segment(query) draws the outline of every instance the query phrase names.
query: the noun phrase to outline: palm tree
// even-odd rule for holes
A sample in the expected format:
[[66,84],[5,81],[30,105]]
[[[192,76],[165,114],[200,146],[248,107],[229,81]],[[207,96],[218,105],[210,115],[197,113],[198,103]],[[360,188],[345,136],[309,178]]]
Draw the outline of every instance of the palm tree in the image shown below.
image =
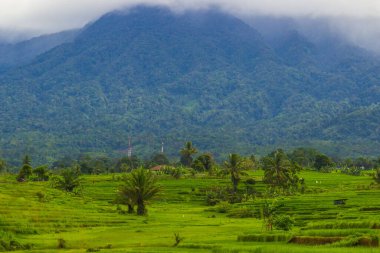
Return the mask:
[[133,212],[134,214],[134,207],[136,204],[133,196],[127,192],[126,192],[121,186],[119,190],[118,194],[119,193],[116,199],[115,203],[120,204],[127,205],[128,207],[128,213],[132,214]]
[[375,169],[375,173],[373,179],[374,177],[374,179],[377,184],[380,184],[380,168],[376,170]]
[[244,165],[244,159],[243,159],[237,154],[230,154],[228,160],[224,162],[224,165],[228,173],[230,174],[233,187],[233,192],[236,193],[238,185],[241,179],[239,176],[247,174],[242,171],[246,169]]
[[192,145],[192,142],[186,142],[185,147],[180,150],[181,157],[180,160],[181,164],[185,166],[190,167],[192,164],[193,159],[192,156],[193,155],[197,153],[197,149]]
[[77,168],[73,168],[69,169],[66,169],[61,172],[59,177],[54,178],[54,182],[53,182],[56,188],[63,190],[63,191],[72,192],[82,185],[82,180],[80,177],[80,170]]
[[140,169],[135,170],[131,173],[125,176],[123,180],[124,180],[124,185],[120,187],[119,191],[119,195],[124,199],[128,200],[129,205],[137,205],[137,215],[145,215],[147,211],[145,206],[147,201],[153,198],[160,192],[160,188],[157,184],[157,178],[149,171],[142,168],[138,168]]
[[296,174],[297,170],[296,166],[295,166],[288,160],[286,155],[283,150],[276,150],[276,151],[264,158],[263,159],[264,178],[263,181],[264,183],[269,184],[272,190],[276,188],[281,188],[283,192],[290,189],[298,184],[298,178]]

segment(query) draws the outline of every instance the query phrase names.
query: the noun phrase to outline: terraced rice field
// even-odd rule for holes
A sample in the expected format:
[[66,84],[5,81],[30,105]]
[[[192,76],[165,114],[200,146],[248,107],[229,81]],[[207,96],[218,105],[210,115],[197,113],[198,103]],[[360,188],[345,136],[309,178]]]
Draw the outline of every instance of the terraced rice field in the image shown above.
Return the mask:
[[[326,174],[313,172],[303,172],[301,176],[305,178],[307,188],[305,194],[298,194],[294,196],[279,197],[278,201],[284,205],[279,212],[291,215],[296,220],[296,227],[290,232],[277,231],[267,232],[259,216],[248,218],[231,218],[229,214],[242,210],[250,210],[254,213],[259,213],[263,200],[259,198],[242,203],[229,206],[229,211],[225,213],[218,212],[218,207],[211,207],[206,205],[203,189],[212,186],[224,186],[229,184],[229,178],[212,178],[202,175],[190,176],[177,180],[167,176],[159,176],[163,191],[161,195],[148,206],[148,216],[144,217],[126,214],[126,207],[114,205],[117,188],[121,183],[118,175],[85,176],[82,194],[77,196],[51,188],[49,182],[39,182],[17,183],[14,176],[4,175],[0,177],[0,235],[3,240],[13,240],[25,245],[30,245],[29,252],[56,252],[58,245],[58,240],[63,239],[66,247],[59,252],[89,252],[93,251],[108,252],[278,252],[380,252],[379,246],[365,245],[366,238],[375,238],[380,235],[380,189],[371,186],[371,176],[354,177],[337,173]],[[336,244],[312,245],[320,242],[337,239],[346,240],[354,235],[362,237],[361,246],[352,247]],[[260,192],[265,192],[265,186],[261,183],[262,171],[257,171],[249,175],[258,181],[255,187]],[[173,233],[178,233],[185,239],[177,247],[173,247],[174,241]],[[335,206],[332,201],[343,198],[348,200],[345,206]]]

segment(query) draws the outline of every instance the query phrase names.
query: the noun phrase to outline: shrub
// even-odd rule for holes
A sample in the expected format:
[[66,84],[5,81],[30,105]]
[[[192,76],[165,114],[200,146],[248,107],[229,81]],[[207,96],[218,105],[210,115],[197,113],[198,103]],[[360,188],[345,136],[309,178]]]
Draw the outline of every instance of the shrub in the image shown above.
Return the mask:
[[32,180],[35,181],[48,181],[49,179],[49,175],[48,166],[44,165],[46,166],[40,166],[36,168],[33,170],[33,174],[34,176]]
[[348,175],[356,176],[360,176],[362,172],[362,171],[363,170],[358,167],[349,168],[345,167],[347,168],[343,168],[342,167],[341,172]]
[[374,176],[373,175],[374,181],[378,184],[380,184],[380,168],[376,170]]
[[290,237],[289,235],[283,234],[254,234],[250,235],[242,235],[238,236],[237,240],[241,242],[274,242],[289,241]]
[[11,240],[8,242],[7,240],[1,239],[0,240],[0,251],[9,251],[24,250],[28,250],[32,249],[33,245],[31,244],[24,244],[24,245],[15,240]]
[[378,247],[379,245],[379,237],[375,235],[363,235],[357,234],[355,235],[351,235],[347,237],[340,241],[334,243],[331,245],[338,247],[350,247],[361,246],[374,247]]
[[331,173],[334,169],[335,168],[331,167],[326,166],[326,167],[319,168],[321,169],[319,171],[323,173]]
[[44,202],[46,200],[46,196],[44,192],[39,191],[39,192],[36,193],[36,195],[38,199],[39,202]]
[[82,179],[80,177],[80,172],[78,168],[70,168],[72,169],[68,169],[61,171],[60,176],[52,178],[52,183],[53,187],[60,189],[67,192],[72,192],[77,191],[77,189],[81,187],[82,183]]
[[301,244],[308,245],[319,245],[330,244],[338,242],[342,240],[344,238],[338,237],[319,237],[301,236],[294,236],[290,241],[289,239],[289,243]]
[[255,217],[255,213],[253,209],[245,207],[241,207],[243,208],[233,209],[227,216],[227,217],[236,218],[251,218]]
[[239,193],[231,193],[233,194],[229,194],[228,197],[228,202],[231,204],[237,203],[241,203],[243,200],[244,195],[243,195]]
[[182,170],[179,168],[177,168],[173,170],[171,175],[176,179],[180,179],[182,175]]
[[207,205],[212,206],[214,206],[220,202],[220,200],[215,192],[208,192],[206,196],[206,201]]
[[163,173],[169,175],[173,176],[176,179],[180,179],[182,177],[183,173],[182,168],[176,168],[169,166],[164,166]]
[[281,230],[287,231],[291,230],[294,225],[295,222],[293,218],[292,218],[288,215],[280,215],[274,218],[274,222],[273,224],[276,229]]
[[57,240],[58,242],[57,248],[59,249],[63,249],[66,248],[66,241],[64,239],[60,238]]
[[184,239],[184,237],[181,237],[179,233],[174,233],[174,238],[175,242],[173,246],[175,247],[179,245],[179,243],[183,241]]
[[221,202],[220,204],[216,206],[214,210],[219,213],[228,213],[231,209],[232,208],[231,204],[230,204],[227,202]]
[[101,250],[98,248],[90,248],[85,251],[87,252],[98,252]]
[[206,201],[207,205],[213,206],[223,201],[227,201],[231,204],[237,203],[241,203],[243,200],[244,195],[237,192],[232,192],[234,191],[228,188],[222,187],[216,186],[218,187],[211,187],[204,190],[202,190],[206,192]]

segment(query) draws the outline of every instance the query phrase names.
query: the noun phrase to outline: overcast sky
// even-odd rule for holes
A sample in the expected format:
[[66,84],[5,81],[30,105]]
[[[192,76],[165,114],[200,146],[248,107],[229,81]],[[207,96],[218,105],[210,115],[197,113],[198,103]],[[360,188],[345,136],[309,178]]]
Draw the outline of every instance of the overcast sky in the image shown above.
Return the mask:
[[188,9],[206,8],[212,6],[216,6],[235,15],[268,15],[280,17],[298,17],[327,18],[333,22],[332,26],[352,40],[362,44],[366,43],[375,44],[371,40],[380,38],[380,0],[0,0],[0,31],[4,34],[14,35],[21,33],[29,36],[56,32],[64,30],[82,27],[87,23],[110,11],[139,4],[166,5],[177,11]]

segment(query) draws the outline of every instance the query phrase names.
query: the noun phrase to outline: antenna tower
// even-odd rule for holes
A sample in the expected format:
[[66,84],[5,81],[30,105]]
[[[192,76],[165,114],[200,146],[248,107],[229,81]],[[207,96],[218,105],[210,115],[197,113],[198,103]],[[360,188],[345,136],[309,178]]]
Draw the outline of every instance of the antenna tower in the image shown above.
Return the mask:
[[128,140],[128,157],[131,158],[132,154],[132,148],[131,141],[131,137],[129,137]]

